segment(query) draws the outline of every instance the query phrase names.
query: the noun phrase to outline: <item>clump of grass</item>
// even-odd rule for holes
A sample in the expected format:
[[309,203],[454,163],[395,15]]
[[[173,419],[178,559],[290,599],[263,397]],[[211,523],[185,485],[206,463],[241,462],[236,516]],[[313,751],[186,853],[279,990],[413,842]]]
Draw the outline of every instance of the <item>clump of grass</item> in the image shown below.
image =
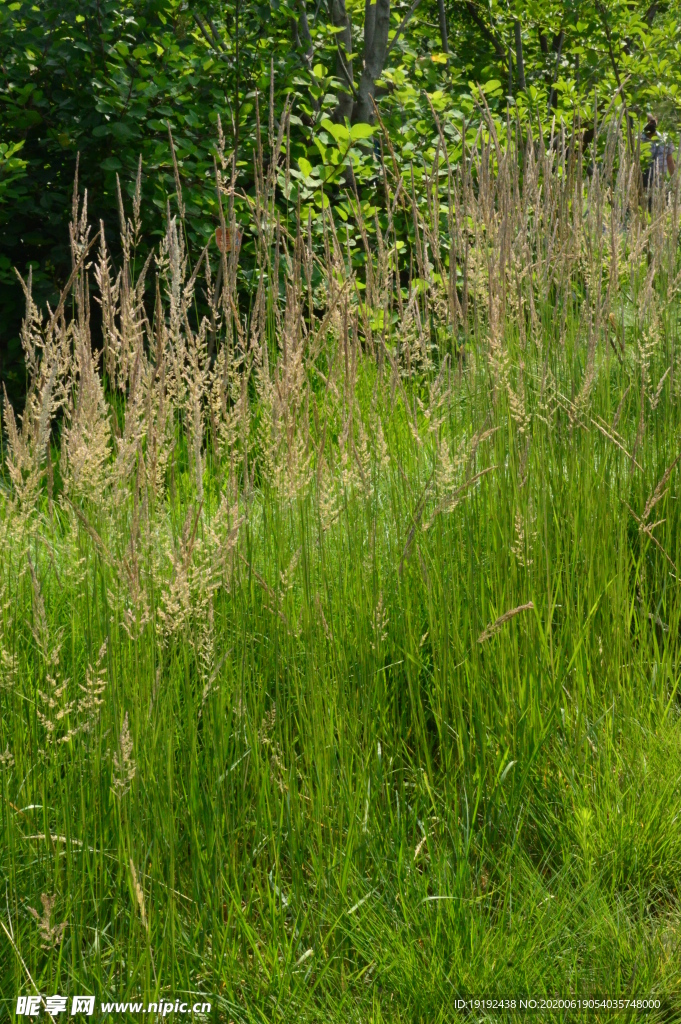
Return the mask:
[[[635,165],[616,122],[605,121],[605,156],[588,177],[565,131],[549,140],[498,139],[489,124],[458,166],[449,165],[444,137],[424,197],[384,170],[389,204],[372,249],[355,205],[367,263],[361,289],[330,209],[323,214],[324,255],[315,252],[305,221],[284,225],[275,204],[284,117],[253,201],[258,247],[255,299],[246,317],[238,305],[236,248],[189,262],[181,216],[169,214],[154,262],[135,268],[140,208],[128,219],[121,198],[121,268],[112,268],[103,224],[94,239],[76,186],[71,234],[73,272],[57,309],[43,317],[33,304],[29,277],[23,341],[32,382],[21,419],[5,401],[7,487],[0,504],[2,870],[10,946],[0,948],[0,992],[10,1001],[27,984],[26,969],[47,988],[92,991],[104,1000],[206,992],[219,1020],[446,1020],[453,996],[657,997],[668,1016],[677,1005],[681,837],[679,675],[678,371],[678,178],[642,210]],[[68,929],[48,923],[36,931],[34,902],[46,890],[67,907]],[[400,206],[414,221],[408,288],[392,221]],[[224,165],[218,174],[222,239],[238,233]],[[91,301],[101,303],[105,347],[99,359],[89,336]],[[194,299],[202,279],[210,315],[196,322]],[[153,313],[144,306],[144,281],[156,277]]]

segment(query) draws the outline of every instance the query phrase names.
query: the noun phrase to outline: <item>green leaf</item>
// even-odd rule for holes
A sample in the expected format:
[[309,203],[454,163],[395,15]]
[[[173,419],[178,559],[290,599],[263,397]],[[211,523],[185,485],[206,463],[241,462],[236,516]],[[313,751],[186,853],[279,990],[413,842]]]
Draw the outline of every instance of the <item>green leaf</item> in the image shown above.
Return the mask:
[[321,124],[322,127],[331,134],[337,143],[342,142],[346,142],[350,139],[350,134],[347,128],[343,125],[337,124],[331,121],[327,118],[323,118]]
[[13,144],[4,144],[0,145],[0,153],[4,158],[8,159],[12,157],[24,147],[25,140],[23,139]]
[[353,141],[370,138],[374,131],[374,126],[363,123],[356,123],[350,130],[350,139]]
[[304,157],[300,157],[298,160],[298,163],[300,170],[305,178],[309,177],[312,171],[312,166],[308,160]]
[[110,124],[111,132],[118,141],[125,142],[133,137],[133,132],[128,124],[124,122],[117,122]]

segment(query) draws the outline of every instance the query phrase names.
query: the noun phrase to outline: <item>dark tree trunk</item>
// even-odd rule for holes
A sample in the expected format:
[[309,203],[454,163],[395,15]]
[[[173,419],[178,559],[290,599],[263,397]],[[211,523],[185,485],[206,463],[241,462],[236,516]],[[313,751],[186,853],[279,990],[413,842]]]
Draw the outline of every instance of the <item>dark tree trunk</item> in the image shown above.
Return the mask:
[[365,38],[364,59],[364,65],[359,85],[358,94],[352,114],[352,122],[369,123],[373,121],[373,100],[376,90],[376,82],[382,74],[388,48],[388,37],[390,26],[390,0],[376,0],[371,36],[368,46]]
[[505,62],[505,49],[494,31],[482,18],[478,11],[476,4],[470,0],[466,0],[465,6],[470,18],[484,37],[488,40],[493,47],[496,55],[499,61]]
[[376,5],[375,0],[372,4],[371,0],[366,0],[365,5],[364,40],[365,53],[367,48],[371,48],[373,44],[373,38],[375,26]]
[[305,49],[308,62],[311,60],[313,45],[308,23],[306,7],[306,0],[298,0],[298,13],[299,11],[298,25],[299,37]]
[[448,38],[446,12],[444,4],[444,0],[438,0],[438,11],[440,32],[443,52],[447,55],[447,66],[449,69],[449,55]]
[[336,34],[337,49],[336,66],[336,76],[340,81],[345,83],[345,88],[339,95],[334,119],[342,124],[345,118],[351,119],[353,112],[353,96],[354,90],[352,61],[349,56],[352,52],[352,29],[350,19],[345,6],[345,0],[332,0],[331,9],[333,27],[343,29]]

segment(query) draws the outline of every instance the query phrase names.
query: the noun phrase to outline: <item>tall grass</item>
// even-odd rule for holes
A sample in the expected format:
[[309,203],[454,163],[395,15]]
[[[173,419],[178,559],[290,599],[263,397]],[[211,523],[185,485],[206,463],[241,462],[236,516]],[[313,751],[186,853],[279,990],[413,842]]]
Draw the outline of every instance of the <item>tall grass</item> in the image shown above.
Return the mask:
[[[490,124],[456,167],[448,165],[444,136],[423,197],[385,166],[386,208],[371,240],[358,200],[354,229],[367,246],[361,283],[329,209],[314,249],[310,220],[277,216],[284,116],[266,172],[256,159],[257,289],[247,317],[238,307],[236,246],[188,265],[181,215],[169,213],[154,263],[135,265],[141,212],[120,210],[123,266],[112,269],[103,224],[93,239],[76,183],[71,234],[73,272],[56,311],[38,312],[27,280],[24,345],[31,389],[20,421],[5,401],[6,482],[0,503],[2,880],[0,991],[11,1014],[19,993],[93,992],[99,1000],[206,993],[219,1021],[443,1021],[454,1019],[453,998],[659,998],[658,1021],[678,1015],[681,851],[681,730],[679,720],[679,387],[679,178],[641,205],[640,173],[615,120],[604,122],[605,155],[589,168],[572,135],[522,140],[511,126],[502,140]],[[228,162],[217,176],[224,212],[221,238],[236,236]],[[411,253],[399,255],[393,222],[399,208],[413,221]],[[91,302],[101,303],[105,350],[93,354],[89,326]],[[154,313],[144,306],[144,281],[156,274]],[[577,1009],[554,1019],[605,1019],[605,1013]],[[196,322],[199,280],[211,313]],[[514,1014],[490,1007],[475,1019],[501,1020]]]

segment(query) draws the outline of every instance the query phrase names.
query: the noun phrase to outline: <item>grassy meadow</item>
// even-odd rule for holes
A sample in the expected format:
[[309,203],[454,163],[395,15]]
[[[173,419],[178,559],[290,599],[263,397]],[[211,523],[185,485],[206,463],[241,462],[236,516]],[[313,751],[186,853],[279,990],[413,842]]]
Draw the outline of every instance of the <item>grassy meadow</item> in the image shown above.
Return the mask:
[[[38,312],[27,280],[23,343],[31,386],[22,416],[3,406],[4,483],[0,495],[0,997],[10,1020],[19,994],[92,993],[100,1001],[205,996],[220,1022],[444,1022],[459,1018],[455,999],[655,999],[645,1019],[670,1022],[681,1017],[681,588],[679,293],[679,177],[641,204],[640,172],[614,119],[601,124],[602,155],[593,166],[564,133],[528,142],[483,131],[461,164],[449,167],[441,149],[420,197],[386,165],[384,209],[371,234],[356,200],[353,232],[367,247],[361,276],[348,260],[348,226],[332,217],[277,216],[278,163],[261,166],[253,209],[259,260],[251,307],[239,308],[236,246],[214,246],[191,266],[185,248],[181,192],[152,263],[139,267],[140,203],[121,210],[122,266],[113,268],[103,226],[89,227],[82,191],[74,190],[71,276],[57,309]],[[220,237],[237,238],[228,164],[217,172],[224,213]],[[542,1020],[613,1020],[613,1012],[585,1007],[533,1015]],[[414,220],[411,252],[399,248],[392,223],[398,209]],[[517,1011],[491,1006],[472,1010],[470,1020],[515,1020]],[[93,352],[89,318],[100,305],[105,350]]]

